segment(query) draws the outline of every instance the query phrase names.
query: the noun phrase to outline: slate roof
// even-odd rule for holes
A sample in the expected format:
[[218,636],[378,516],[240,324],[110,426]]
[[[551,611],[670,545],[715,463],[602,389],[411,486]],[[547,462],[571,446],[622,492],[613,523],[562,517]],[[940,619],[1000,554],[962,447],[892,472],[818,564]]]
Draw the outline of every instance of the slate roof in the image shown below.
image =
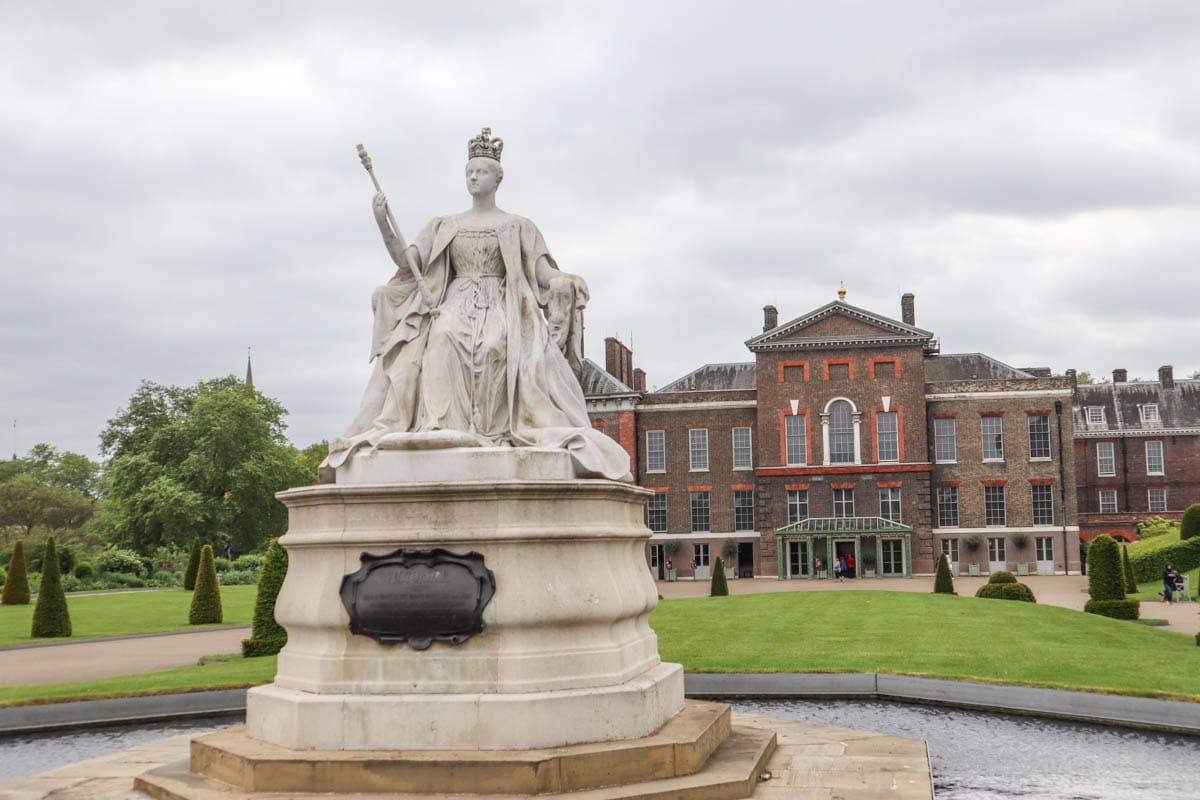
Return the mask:
[[[1200,434],[1200,380],[1175,379],[1174,388],[1164,389],[1159,382],[1127,382],[1112,384],[1078,385],[1074,410],[1076,436],[1101,436],[1122,433],[1133,435],[1169,431],[1194,431]],[[1086,423],[1086,407],[1100,407],[1104,409],[1104,423]],[[1140,406],[1156,403],[1159,421],[1143,421]]]
[[981,353],[965,353],[963,354],[949,354],[927,357],[924,362],[925,368],[925,381],[930,382],[981,379],[1031,379],[1035,377],[1029,373],[1010,366]]
[[740,363],[707,364],[657,390],[657,393],[736,390],[756,390],[755,362],[742,362]]
[[619,380],[588,358],[583,358],[582,373],[580,381],[585,397],[592,397],[622,395],[635,395],[640,394]]

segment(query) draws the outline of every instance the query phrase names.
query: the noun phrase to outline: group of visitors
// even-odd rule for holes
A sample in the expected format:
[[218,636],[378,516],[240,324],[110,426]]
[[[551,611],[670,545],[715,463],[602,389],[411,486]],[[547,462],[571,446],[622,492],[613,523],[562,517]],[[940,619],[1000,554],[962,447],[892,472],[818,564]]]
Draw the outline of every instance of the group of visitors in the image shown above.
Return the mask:
[[855,578],[855,560],[853,554],[847,555],[839,555],[836,560],[834,566],[834,576],[837,581],[842,582],[847,578]]

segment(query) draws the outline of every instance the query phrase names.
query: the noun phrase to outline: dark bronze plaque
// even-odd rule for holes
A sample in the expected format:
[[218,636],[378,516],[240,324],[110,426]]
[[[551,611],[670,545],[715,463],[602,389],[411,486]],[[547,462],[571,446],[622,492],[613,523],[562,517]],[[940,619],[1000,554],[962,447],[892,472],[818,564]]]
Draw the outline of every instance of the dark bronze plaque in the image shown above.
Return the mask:
[[483,629],[482,612],[494,593],[495,581],[493,572],[485,567],[483,556],[475,552],[459,555],[443,549],[423,550],[406,550],[402,548],[382,557],[362,553],[360,569],[344,577],[340,589],[341,599],[350,616],[351,633],[370,637],[383,644],[406,642],[415,650],[426,650],[434,640],[458,645]]

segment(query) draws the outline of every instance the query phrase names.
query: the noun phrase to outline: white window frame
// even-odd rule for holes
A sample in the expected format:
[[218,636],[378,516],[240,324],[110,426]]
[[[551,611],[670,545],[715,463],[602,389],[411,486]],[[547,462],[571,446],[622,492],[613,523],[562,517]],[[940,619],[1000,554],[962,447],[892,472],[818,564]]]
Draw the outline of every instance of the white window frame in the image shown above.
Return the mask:
[[[753,470],[753,441],[752,426],[737,426],[732,429],[731,435],[733,463],[733,470]],[[745,442],[738,444],[739,432],[744,432]]]
[[[689,495],[689,519],[691,533],[705,533],[711,531],[712,516],[711,491],[691,491]],[[702,513],[708,524],[697,528],[697,513]]]
[[1164,446],[1162,440],[1147,440],[1145,444],[1146,468],[1146,474],[1150,475],[1160,476],[1165,475]]
[[1142,423],[1157,423],[1161,421],[1158,404],[1153,403],[1139,405],[1139,412]]
[[1152,488],[1147,490],[1147,508],[1150,513],[1164,513],[1168,510],[1167,503],[1167,490],[1163,488]]
[[1098,492],[1099,513],[1106,514],[1113,514],[1118,513],[1117,491],[1114,489],[1100,489]]
[[[665,430],[646,430],[646,473],[666,473],[666,457]],[[653,459],[657,455],[661,460],[661,466],[655,466]]]
[[[880,518],[887,519],[895,522],[902,523],[902,492],[901,487],[881,487],[879,490],[879,514]],[[895,512],[894,517],[891,513],[890,507],[894,505]]]
[[689,471],[694,472],[709,472],[708,428],[692,428],[688,430],[689,452]]
[[[785,450],[784,459],[786,464],[790,466],[806,466],[808,462],[807,443],[807,414],[802,414],[784,416],[784,440]],[[799,426],[799,431],[790,430],[794,426]],[[792,442],[796,443],[794,448]]]
[[[984,486],[984,523],[986,527],[1007,527],[1007,509],[1006,486]],[[998,489],[999,522],[991,521],[997,503],[995,497]]]
[[1088,425],[1101,425],[1106,424],[1106,414],[1105,407],[1101,406],[1087,406],[1085,409],[1085,420]]
[[[947,418],[934,418],[935,463],[957,463],[956,418],[951,417]],[[948,440],[951,456],[944,459],[941,444]],[[949,429],[948,435],[945,431],[938,432],[939,423],[943,425],[948,424]]]
[[[755,517],[755,503],[753,490],[733,490],[733,503],[734,531],[741,532],[754,531],[756,522]],[[749,508],[749,522],[748,527],[741,527],[739,520],[739,511]],[[749,495],[749,504],[746,505],[739,502],[739,495]]]
[[806,488],[797,490],[787,490],[788,516],[788,524],[793,524],[809,517],[809,492]]
[[[1054,485],[1044,484],[1031,485],[1032,524],[1036,526],[1051,526],[1055,524],[1054,492]],[[1039,509],[1043,519],[1039,522]],[[1039,501],[1039,495],[1043,496]]]
[[[1028,419],[1028,440],[1030,461],[1051,461],[1051,433],[1050,418],[1048,414],[1029,414]],[[1044,423],[1045,427],[1044,436],[1044,447],[1045,455],[1035,455],[1035,433],[1040,443],[1044,431],[1034,431],[1035,420],[1039,424]]]
[[[982,461],[990,463],[1004,463],[1004,435],[1003,424],[1004,418],[1000,416],[990,415],[981,417],[981,441]],[[998,450],[1000,455],[988,455],[989,447],[989,437],[993,437],[999,436]],[[994,424],[998,426],[998,430],[989,432],[988,428]]]
[[[853,518],[855,515],[855,506],[854,489],[842,489],[836,488],[832,490],[833,494],[833,501],[834,517],[843,518]],[[850,514],[839,513],[839,510],[844,511],[848,508]]]
[[[896,463],[900,462],[899,415],[895,410],[890,412],[876,412],[876,449],[879,454],[878,459],[879,463]],[[885,457],[883,453],[885,444],[885,436],[890,438],[889,442],[894,452],[894,456]],[[890,430],[885,430],[881,422],[885,419],[889,419],[893,424]]]
[[[959,487],[955,486],[937,486],[935,490],[935,502],[937,514],[937,528],[959,528],[961,521]],[[943,523],[943,506],[949,514],[952,499],[952,504],[954,520],[952,523]],[[948,499],[943,503],[943,493]]]
[[[647,500],[646,515],[646,522],[647,528],[654,532],[660,533],[667,532],[668,528],[667,503],[667,496],[665,492],[656,492]],[[657,517],[661,511],[661,528],[657,528],[652,525],[652,513]],[[652,504],[657,505],[661,505],[661,508],[651,508]]]
[[693,560],[696,567],[706,567],[710,566],[710,551],[709,544],[705,543],[693,543]]
[[[857,407],[849,398],[837,397],[830,400],[821,414],[823,457],[823,464],[828,465],[862,464],[861,446],[861,420],[862,414]],[[851,416],[853,441],[852,446],[852,460],[848,461],[843,460],[833,461],[831,457],[831,442],[833,437],[831,419],[833,406],[840,402],[845,402],[849,407]]]
[[[1102,477],[1112,477],[1116,475],[1115,462],[1115,444],[1112,442],[1097,442],[1096,448],[1097,470],[1097,474]],[[1108,465],[1106,470],[1106,461]]]

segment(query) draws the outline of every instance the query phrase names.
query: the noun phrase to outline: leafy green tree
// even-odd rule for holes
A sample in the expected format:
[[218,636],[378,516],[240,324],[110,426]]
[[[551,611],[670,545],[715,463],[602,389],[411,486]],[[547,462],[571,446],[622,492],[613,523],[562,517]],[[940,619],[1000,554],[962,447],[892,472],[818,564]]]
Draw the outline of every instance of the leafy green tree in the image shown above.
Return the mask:
[[278,539],[273,539],[267,549],[258,581],[251,639],[242,641],[243,656],[250,657],[277,654],[287,642],[286,630],[275,620],[275,606],[287,572],[288,558],[286,551],[279,543]]
[[206,544],[202,548],[196,583],[189,612],[189,624],[198,625],[219,623],[223,621],[223,612],[219,586],[212,547]]
[[17,539],[9,563],[7,571],[7,576],[3,589],[0,593],[0,604],[7,605],[25,605],[30,602],[31,594],[28,578],[28,569],[23,540]]
[[306,470],[310,478],[310,483],[318,483],[318,468],[328,455],[329,449],[328,441],[323,441],[312,444],[302,450],[298,451],[297,458],[302,467]]
[[73,489],[44,484],[32,473],[24,472],[0,484],[0,530],[9,527],[20,529],[24,538],[29,538],[38,527],[56,530],[79,528],[91,517],[95,509],[95,500]]
[[1128,550],[1128,545],[1121,545],[1122,565],[1124,580],[1124,586],[1126,594],[1136,594],[1138,591],[1138,586],[1129,557]]
[[1189,506],[1183,513],[1180,525],[1180,536],[1181,540],[1186,540],[1191,538],[1200,534],[1200,503],[1196,503]]
[[75,491],[92,499],[97,499],[102,495],[101,469],[100,465],[83,455],[70,452],[61,452],[52,446],[43,443],[34,446],[24,460],[26,467],[25,471],[43,485]]
[[717,556],[713,569],[710,585],[710,596],[728,596],[729,592],[728,585],[723,562],[721,558]]
[[48,537],[37,601],[34,611],[30,636],[37,638],[69,637],[71,633],[71,622],[62,581],[55,545],[55,537]]
[[182,388],[143,383],[120,415],[112,420],[101,436],[102,450],[109,455],[107,505],[111,507],[112,527],[117,541],[145,554],[160,546],[185,547],[197,537],[209,541],[217,530],[229,536],[236,553],[259,551],[271,537],[281,535],[286,527],[286,509],[273,498],[276,491],[315,482],[296,450],[285,442],[284,408],[231,376]]
[[184,588],[189,591],[194,590],[199,567],[202,547],[200,538],[194,539],[188,562],[185,570],[184,581]]
[[933,593],[956,594],[953,582],[953,578],[947,556],[943,551],[937,563]]

